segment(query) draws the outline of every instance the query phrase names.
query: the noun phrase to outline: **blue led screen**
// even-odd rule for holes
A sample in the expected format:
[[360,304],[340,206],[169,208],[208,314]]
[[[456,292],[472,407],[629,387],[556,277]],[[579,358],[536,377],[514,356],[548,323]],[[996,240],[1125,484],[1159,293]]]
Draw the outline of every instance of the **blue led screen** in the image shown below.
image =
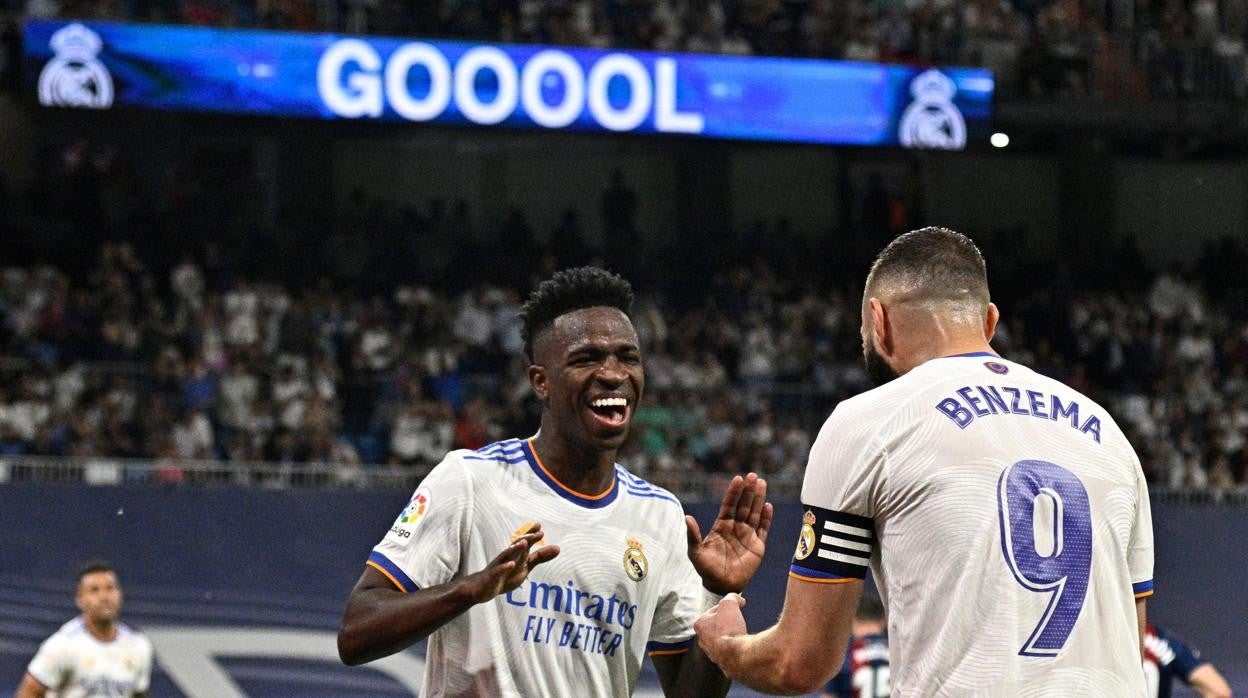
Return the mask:
[[910,66],[821,60],[645,52],[244,30],[31,20],[24,27],[25,80],[42,105],[91,109],[122,107],[312,118],[424,122],[453,125],[655,134],[770,141],[958,149],[989,134],[994,84],[992,73],[981,69]]

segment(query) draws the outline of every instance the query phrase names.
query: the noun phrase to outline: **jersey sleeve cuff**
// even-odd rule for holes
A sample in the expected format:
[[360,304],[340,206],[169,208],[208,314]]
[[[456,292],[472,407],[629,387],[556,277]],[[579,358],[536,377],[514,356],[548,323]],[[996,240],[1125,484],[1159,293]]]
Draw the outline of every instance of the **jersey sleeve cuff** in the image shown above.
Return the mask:
[[370,553],[366,564],[382,573],[400,590],[408,593],[418,590],[419,586],[413,582],[406,573],[383,554],[375,550]]
[[1133,583],[1132,586],[1135,598],[1145,598],[1154,594],[1154,581],[1151,579],[1145,581]]
[[652,641],[648,642],[646,646],[646,652],[650,657],[679,654],[687,652],[691,649],[693,641],[692,637],[685,640],[672,643],[667,643]]

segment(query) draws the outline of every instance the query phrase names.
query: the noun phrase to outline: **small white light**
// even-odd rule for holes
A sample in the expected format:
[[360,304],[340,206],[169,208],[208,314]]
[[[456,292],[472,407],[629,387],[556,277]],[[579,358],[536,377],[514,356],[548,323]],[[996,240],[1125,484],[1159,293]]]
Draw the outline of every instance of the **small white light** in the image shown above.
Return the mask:
[[1010,140],[1008,135],[1002,132],[996,132],[991,135],[990,140],[991,145],[998,148],[1003,148],[1009,145]]

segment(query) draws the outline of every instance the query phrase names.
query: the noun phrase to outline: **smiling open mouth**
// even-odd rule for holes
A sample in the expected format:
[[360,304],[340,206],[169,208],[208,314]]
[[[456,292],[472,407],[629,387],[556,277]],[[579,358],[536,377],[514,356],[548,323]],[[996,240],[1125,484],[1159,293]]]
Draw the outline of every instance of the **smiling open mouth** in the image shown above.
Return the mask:
[[590,408],[600,422],[615,427],[621,426],[627,421],[629,409],[627,399],[622,397],[606,397],[593,400],[590,404]]

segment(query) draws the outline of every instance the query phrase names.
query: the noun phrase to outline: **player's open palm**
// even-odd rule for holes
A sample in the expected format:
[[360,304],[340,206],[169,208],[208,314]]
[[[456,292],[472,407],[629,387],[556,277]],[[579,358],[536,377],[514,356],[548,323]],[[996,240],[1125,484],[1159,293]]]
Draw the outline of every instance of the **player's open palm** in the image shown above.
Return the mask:
[[479,604],[488,601],[500,594],[506,593],[520,586],[533,568],[556,557],[559,553],[559,547],[555,545],[538,545],[544,535],[540,528],[540,523],[533,523],[525,534],[519,536],[480,572],[473,576],[475,589],[473,595]]
[[728,486],[715,521],[704,538],[698,524],[692,516],[686,516],[689,557],[707,589],[718,594],[741,591],[762,562],[766,540],[773,518],[773,506],[766,501],[767,481],[750,472],[746,477],[735,476]]

